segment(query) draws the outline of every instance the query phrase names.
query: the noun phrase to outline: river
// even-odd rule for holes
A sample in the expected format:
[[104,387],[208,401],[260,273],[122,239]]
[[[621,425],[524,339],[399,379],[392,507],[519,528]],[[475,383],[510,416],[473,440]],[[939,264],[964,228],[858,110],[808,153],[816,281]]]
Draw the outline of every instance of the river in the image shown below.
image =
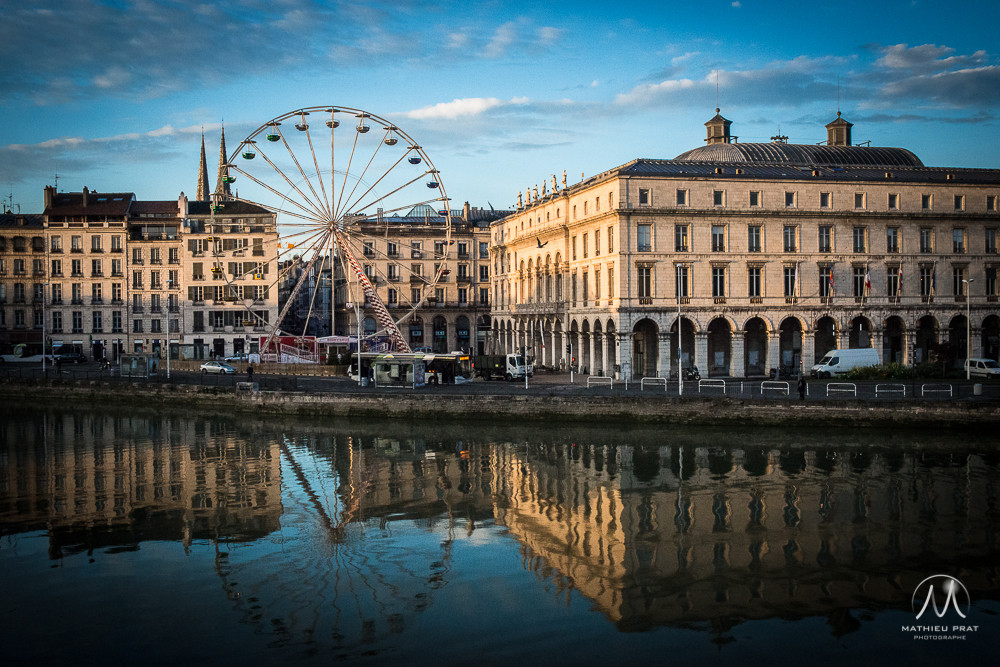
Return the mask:
[[1000,628],[1000,449],[995,438],[972,432],[774,429],[523,427],[473,420],[463,425],[429,422],[368,424],[287,418],[251,419],[137,410],[24,409],[0,407],[0,637],[6,664],[347,664],[606,665],[632,662],[746,664],[778,659],[812,663],[927,664],[996,658],[995,634]]

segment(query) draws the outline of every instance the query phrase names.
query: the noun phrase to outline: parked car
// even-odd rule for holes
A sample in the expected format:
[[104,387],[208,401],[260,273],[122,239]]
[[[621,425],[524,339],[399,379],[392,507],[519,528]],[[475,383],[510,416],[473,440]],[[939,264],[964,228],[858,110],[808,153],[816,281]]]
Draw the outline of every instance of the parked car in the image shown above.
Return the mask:
[[200,366],[202,373],[206,374],[210,373],[215,374],[234,374],[238,371],[231,365],[223,361],[207,361]]
[[810,373],[813,378],[830,378],[858,367],[874,366],[879,364],[878,352],[872,348],[857,348],[855,349],[836,349],[828,351],[820,362],[812,367]]
[[966,360],[965,365],[969,375],[973,377],[983,377],[989,379],[1000,379],[1000,364],[996,361],[991,359],[974,358]]
[[61,363],[85,363],[87,360],[85,356],[78,352],[62,352],[56,358],[56,360]]
[[248,355],[243,353],[239,353],[224,357],[224,361],[229,362],[246,362],[248,359]]

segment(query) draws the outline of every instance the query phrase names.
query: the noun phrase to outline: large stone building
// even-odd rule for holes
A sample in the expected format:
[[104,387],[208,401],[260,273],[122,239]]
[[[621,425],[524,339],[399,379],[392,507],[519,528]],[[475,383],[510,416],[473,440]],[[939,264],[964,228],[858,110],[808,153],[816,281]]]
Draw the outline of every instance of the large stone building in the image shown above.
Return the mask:
[[[806,369],[831,348],[874,347],[884,362],[917,363],[927,360],[936,343],[949,342],[957,360],[966,358],[967,311],[971,314],[972,356],[999,357],[998,331],[997,240],[1000,170],[926,167],[910,150],[852,145],[851,124],[837,114],[822,145],[792,145],[779,136],[771,143],[738,143],[719,111],[707,124],[707,144],[669,160],[638,159],[572,185],[531,191],[514,214],[492,225],[494,333],[508,350],[528,345],[541,365],[566,366],[571,352],[583,372],[661,377],[677,370],[678,359],[713,375],[741,377],[766,373],[770,368]],[[679,358],[677,320],[683,321]]]

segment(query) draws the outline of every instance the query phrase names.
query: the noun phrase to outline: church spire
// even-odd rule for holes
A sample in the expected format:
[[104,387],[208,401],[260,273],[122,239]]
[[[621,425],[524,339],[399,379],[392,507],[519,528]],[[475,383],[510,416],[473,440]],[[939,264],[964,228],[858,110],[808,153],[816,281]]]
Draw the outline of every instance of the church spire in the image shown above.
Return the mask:
[[197,201],[207,201],[210,195],[205,146],[204,133],[202,132],[201,146],[198,179],[196,194]]
[[219,160],[218,178],[215,193],[227,196],[231,196],[231,191],[229,183],[224,180],[227,173],[225,166],[227,163],[227,156],[224,127],[222,129],[221,138]]

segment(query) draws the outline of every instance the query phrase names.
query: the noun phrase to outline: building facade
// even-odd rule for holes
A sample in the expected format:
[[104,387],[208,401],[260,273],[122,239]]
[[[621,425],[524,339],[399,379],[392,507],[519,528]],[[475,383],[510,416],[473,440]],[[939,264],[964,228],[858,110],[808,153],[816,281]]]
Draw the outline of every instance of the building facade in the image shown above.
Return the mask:
[[707,144],[670,160],[638,159],[570,186],[536,189],[520,201],[516,213],[491,225],[493,333],[508,351],[528,346],[538,363],[600,374],[623,373],[630,377],[663,376],[694,364],[710,375],[739,377],[766,374],[770,368],[806,369],[832,348],[875,347],[883,362],[914,364],[928,360],[938,343],[949,343],[956,359],[966,358],[968,332],[972,357],[1000,355],[997,286],[1000,170],[925,167],[916,155],[904,149],[852,145],[851,124],[839,116],[827,126],[827,141],[817,145],[793,145],[778,137],[770,144],[738,143],[730,132],[731,122],[717,113],[707,126]]

